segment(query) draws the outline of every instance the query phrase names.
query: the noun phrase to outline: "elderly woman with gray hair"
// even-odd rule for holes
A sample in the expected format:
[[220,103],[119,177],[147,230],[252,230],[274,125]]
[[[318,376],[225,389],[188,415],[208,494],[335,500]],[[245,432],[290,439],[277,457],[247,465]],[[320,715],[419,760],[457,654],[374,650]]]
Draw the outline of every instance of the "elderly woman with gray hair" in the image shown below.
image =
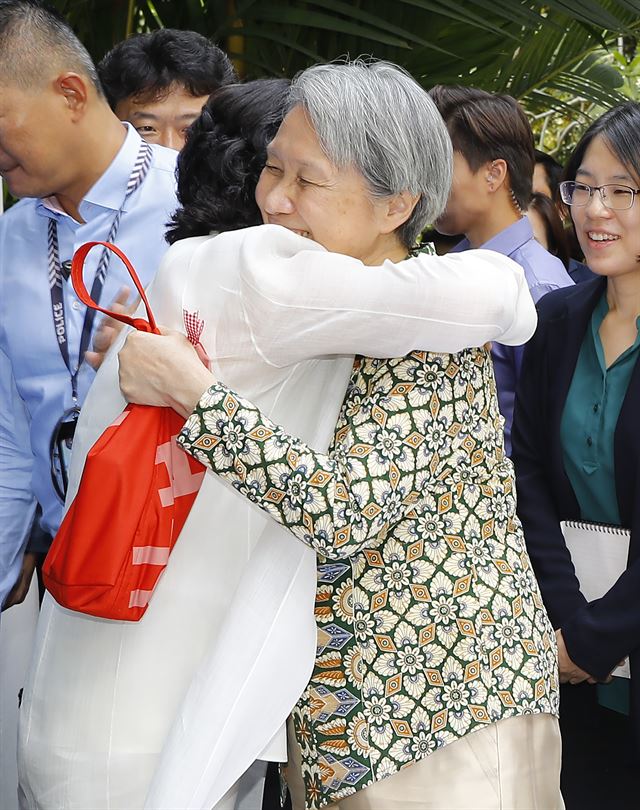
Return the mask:
[[[185,337],[170,332],[162,336],[133,334],[120,354],[120,386],[129,401],[171,406],[188,418],[178,443],[317,554],[317,650],[312,675],[290,718],[288,781],[295,810],[321,808],[398,810],[484,808],[561,808],[556,653],[554,638],[527,555],[516,511],[513,468],[503,449],[503,435],[490,356],[484,347],[451,354],[411,351],[393,359],[356,358],[329,451],[322,454],[285,429],[206,369]],[[451,148],[443,122],[422,87],[392,65],[357,63],[311,67],[293,82],[288,113],[269,148],[256,196],[265,222],[284,227],[331,250],[360,260],[377,284],[376,265],[406,258],[421,230],[444,209],[451,178]],[[263,303],[278,334],[278,296],[286,295],[265,269]],[[309,300],[309,325],[325,310]],[[279,667],[288,668],[287,650],[281,650]],[[270,703],[269,687],[265,683],[263,703]]]

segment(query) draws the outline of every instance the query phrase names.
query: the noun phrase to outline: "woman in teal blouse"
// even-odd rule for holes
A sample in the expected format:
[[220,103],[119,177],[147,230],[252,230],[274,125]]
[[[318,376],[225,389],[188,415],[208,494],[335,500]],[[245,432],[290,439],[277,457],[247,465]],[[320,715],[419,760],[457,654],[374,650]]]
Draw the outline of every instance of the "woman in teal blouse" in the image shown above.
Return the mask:
[[[634,673],[640,666],[640,526],[638,461],[640,457],[639,409],[640,405],[640,201],[640,104],[630,102],[607,112],[588,129],[568,163],[561,189],[589,267],[601,278],[551,293],[539,303],[539,328],[525,353],[514,422],[513,453],[518,485],[519,515],[523,523],[527,545],[558,640],[561,688],[561,725],[563,733],[563,791],[568,809],[638,807],[637,747],[633,741],[640,727],[639,703]],[[559,525],[562,520],[582,520],[631,528],[630,552],[626,570],[603,598],[589,602],[582,593]],[[632,679],[611,676],[618,663],[629,656]]]

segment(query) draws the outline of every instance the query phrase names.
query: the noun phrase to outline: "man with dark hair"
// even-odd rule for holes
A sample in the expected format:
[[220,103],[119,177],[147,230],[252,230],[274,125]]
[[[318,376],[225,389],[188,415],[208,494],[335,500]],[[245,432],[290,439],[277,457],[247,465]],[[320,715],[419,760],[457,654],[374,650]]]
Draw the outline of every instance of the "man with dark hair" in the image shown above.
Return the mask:
[[[130,257],[145,285],[150,281],[167,246],[162,234],[175,205],[175,152],[146,144],[132,127],[119,121],[108,105],[89,55],[62,17],[37,0],[0,0],[0,172],[12,194],[22,199],[0,218],[0,497],[0,604],[7,607],[24,599],[33,569],[34,554],[23,555],[37,500],[42,509],[41,527],[49,535],[55,534],[62,517],[67,458],[78,412],[95,374],[83,358],[93,332],[94,318],[77,299],[69,282],[70,261],[77,247],[90,240],[115,241]],[[84,277],[95,298],[110,302],[128,278],[123,267],[96,248]]]
[[[474,88],[438,85],[430,93],[446,123],[454,148],[454,173],[451,194],[445,211],[435,224],[438,231],[444,234],[465,234],[465,239],[453,250],[458,251],[473,248],[491,249],[508,256],[522,265],[532,298],[536,301],[549,291],[573,283],[561,261],[543,248],[534,238],[531,224],[525,214],[532,194],[532,180],[535,161],[533,135],[525,113],[515,99],[507,95],[498,95]],[[511,448],[510,439],[516,384],[522,357],[522,347],[508,347],[496,344],[493,353],[500,408],[505,420],[505,444],[508,453]]]
[[170,29],[161,29],[153,32],[138,35],[121,42],[105,55],[98,66],[98,72],[109,103],[120,120],[131,122],[145,140],[179,150],[184,144],[186,130],[199,114],[209,95],[220,87],[236,81],[236,75],[232,65],[225,53],[209,40],[196,32]]

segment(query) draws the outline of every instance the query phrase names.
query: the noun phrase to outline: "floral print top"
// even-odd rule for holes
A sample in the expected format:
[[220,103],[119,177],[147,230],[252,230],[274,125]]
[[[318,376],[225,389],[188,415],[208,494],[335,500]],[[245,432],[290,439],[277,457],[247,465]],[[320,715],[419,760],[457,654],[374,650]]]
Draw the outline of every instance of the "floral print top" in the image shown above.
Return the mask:
[[316,611],[318,645],[314,673],[292,716],[302,753],[307,809],[314,810],[360,790],[486,724],[526,713],[558,713],[556,643],[530,564],[516,512],[513,468],[503,449],[503,420],[499,413],[491,361],[485,349],[473,349],[453,355],[418,352],[393,360],[360,359],[354,369],[329,454],[317,453],[266,418],[258,409],[220,383],[212,386],[201,399],[179,438],[181,445],[318,552]]

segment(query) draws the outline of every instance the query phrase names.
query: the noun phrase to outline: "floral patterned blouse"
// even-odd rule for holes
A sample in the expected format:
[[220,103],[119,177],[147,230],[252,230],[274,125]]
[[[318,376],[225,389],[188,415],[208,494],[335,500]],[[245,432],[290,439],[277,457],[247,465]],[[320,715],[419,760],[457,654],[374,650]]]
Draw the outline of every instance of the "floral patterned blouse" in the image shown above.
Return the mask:
[[393,360],[360,359],[354,369],[329,453],[321,455],[287,433],[222,384],[215,384],[204,394],[178,440],[182,446],[318,553],[316,611],[318,646],[313,676],[292,715],[302,753],[307,810],[313,810],[345,797],[489,723],[524,713],[558,713],[556,643],[530,564],[516,512],[513,468],[503,449],[503,420],[499,413],[491,360],[485,350],[475,349],[453,355],[418,352]]

